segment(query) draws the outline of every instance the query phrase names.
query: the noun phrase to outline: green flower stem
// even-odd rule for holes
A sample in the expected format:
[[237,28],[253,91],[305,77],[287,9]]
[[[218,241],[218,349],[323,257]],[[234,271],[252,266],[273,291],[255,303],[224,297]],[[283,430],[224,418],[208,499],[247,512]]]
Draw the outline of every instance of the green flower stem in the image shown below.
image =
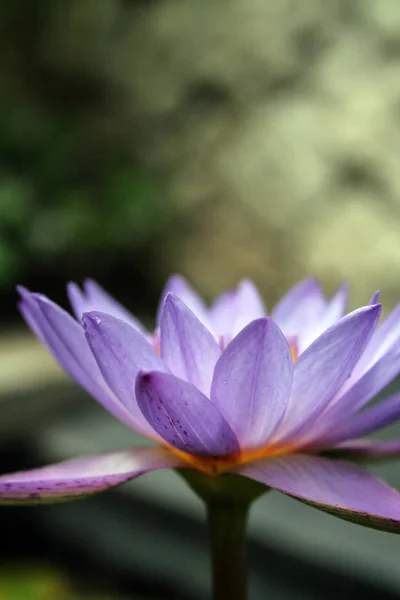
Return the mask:
[[211,544],[212,566],[213,600],[243,600],[247,599],[246,552],[246,528],[248,509],[248,505],[216,503],[210,502],[207,506],[207,510]]
[[212,476],[190,469],[183,469],[178,472],[198,496],[204,501],[207,511],[211,541],[213,593],[213,600],[247,600],[246,553],[246,529],[247,517],[251,503],[264,494],[269,488],[257,482],[235,474],[224,474],[217,476]]

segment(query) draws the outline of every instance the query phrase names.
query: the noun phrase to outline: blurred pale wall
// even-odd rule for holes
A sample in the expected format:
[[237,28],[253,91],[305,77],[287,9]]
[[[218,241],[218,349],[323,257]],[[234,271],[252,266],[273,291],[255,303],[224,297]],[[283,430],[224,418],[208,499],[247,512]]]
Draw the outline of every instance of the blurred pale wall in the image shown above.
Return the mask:
[[151,0],[72,0],[51,4],[40,27],[41,60],[51,69],[98,78],[110,92],[107,103],[87,117],[90,125],[129,145],[141,165],[166,181],[166,200],[177,209],[174,223],[159,240],[154,251],[156,276],[161,279],[173,271],[182,271],[210,297],[242,276],[252,276],[272,300],[295,280],[312,273],[319,275],[329,292],[343,277],[353,283],[352,304],[366,302],[376,288],[383,290],[385,302],[395,303],[400,291],[400,5],[398,0]]
[[[174,267],[187,273],[211,294],[248,272],[265,288],[281,288],[308,273],[317,273],[329,287],[343,277],[354,281],[353,302],[365,301],[377,286],[393,298],[399,291],[400,249],[400,4],[394,0],[337,1],[315,0],[209,0],[155,2],[140,20],[126,25],[126,36],[119,39],[118,47],[127,55],[126,44],[131,44],[134,68],[130,70],[117,60],[112,69],[115,75],[143,104],[137,107],[151,124],[153,118],[164,120],[174,131],[160,130],[148,147],[150,159],[173,171],[172,195],[187,219],[181,239],[171,241]],[[154,93],[162,81],[161,94]]]

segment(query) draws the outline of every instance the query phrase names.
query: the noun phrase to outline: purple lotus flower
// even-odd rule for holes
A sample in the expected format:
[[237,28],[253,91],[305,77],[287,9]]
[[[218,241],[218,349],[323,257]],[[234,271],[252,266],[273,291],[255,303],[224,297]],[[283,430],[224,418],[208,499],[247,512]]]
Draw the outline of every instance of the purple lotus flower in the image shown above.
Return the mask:
[[377,326],[381,310],[376,294],[369,304],[344,316],[348,289],[343,285],[328,302],[315,279],[309,279],[293,287],[267,317],[265,307],[252,282],[242,281],[236,289],[222,294],[209,308],[180,276],[171,278],[163,295],[155,332],[150,332],[93,281],[86,281],[83,291],[73,283],[68,286],[69,296],[76,319],[45,297],[20,288],[20,309],[28,324],[66,372],[118,419],[157,442],[159,447],[143,447],[66,462],[49,467],[0,477],[0,499],[11,502],[65,499],[98,492],[127,481],[143,473],[161,468],[192,469],[210,478],[231,472],[249,478],[337,516],[381,529],[400,531],[400,493],[353,464],[332,457],[344,454],[349,458],[393,456],[400,452],[400,442],[382,443],[359,439],[395,421],[400,415],[400,394],[364,410],[365,405],[400,372],[400,304]]

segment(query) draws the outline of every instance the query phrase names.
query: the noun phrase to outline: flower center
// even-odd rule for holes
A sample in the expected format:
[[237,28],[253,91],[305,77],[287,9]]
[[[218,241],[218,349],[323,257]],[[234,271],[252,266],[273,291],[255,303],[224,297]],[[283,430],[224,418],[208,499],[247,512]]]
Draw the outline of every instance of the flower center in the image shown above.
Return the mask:
[[208,475],[219,475],[243,464],[269,457],[290,453],[294,451],[294,446],[279,446],[271,444],[258,448],[244,450],[225,456],[204,456],[192,455],[188,453],[180,451],[172,447],[168,447],[169,450],[180,457],[192,467]]
[[[236,453],[223,456],[203,456],[193,455],[179,450],[168,445],[167,449],[174,454],[178,456],[192,467],[208,475],[219,475],[243,464],[265,458],[294,452],[297,448],[293,445],[279,446],[275,444],[267,444],[258,448],[250,449],[242,449]],[[298,345],[296,337],[290,337],[287,339],[291,354],[293,364],[298,360]],[[220,336],[219,343],[221,350],[224,350],[230,341],[227,336]],[[158,338],[154,337],[152,342],[157,354],[160,354],[160,344]]]

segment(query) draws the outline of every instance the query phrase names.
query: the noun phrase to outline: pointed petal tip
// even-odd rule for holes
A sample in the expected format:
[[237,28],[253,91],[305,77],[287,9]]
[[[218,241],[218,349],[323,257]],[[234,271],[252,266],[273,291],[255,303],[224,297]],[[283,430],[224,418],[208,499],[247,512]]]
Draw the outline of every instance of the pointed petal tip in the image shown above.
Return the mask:
[[190,382],[207,396],[209,395],[214,367],[220,355],[221,351],[215,339],[207,327],[185,303],[178,297],[172,294],[168,294],[162,309],[160,324],[160,356],[171,372],[182,379]]
[[74,282],[68,282],[66,287],[67,295],[69,302],[75,316],[76,320],[80,323],[82,322],[82,315],[85,311],[87,307],[87,300],[85,295],[81,288]]
[[249,278],[245,277],[240,279],[237,285],[237,289],[239,289],[239,290],[245,287],[250,287],[254,289],[256,287],[255,283]]
[[33,295],[33,291],[32,293],[29,289],[22,285],[17,285],[16,288],[16,290],[22,300],[28,299],[32,297]]
[[98,285],[94,279],[89,277],[85,277],[82,284],[83,289],[86,291],[88,287],[95,285]]
[[66,285],[67,293],[68,296],[70,296],[70,294],[77,294],[82,295],[82,293],[81,289],[77,283],[72,281],[68,281]]
[[333,296],[334,297],[339,296],[343,296],[347,301],[347,298],[349,294],[350,287],[348,282],[346,281],[342,281],[338,286]]
[[[108,324],[113,324],[118,325],[123,323],[127,325],[132,329],[134,329],[131,325],[118,317],[102,311],[93,310],[91,311],[87,311],[82,314],[82,322],[84,330],[93,330],[99,327],[104,326]],[[142,335],[139,331],[138,333]]]
[[307,277],[306,277],[298,283],[293,286],[294,287],[301,286],[305,288],[316,289],[317,289],[322,292],[322,286],[319,278],[315,275],[311,275]]
[[172,291],[168,291],[165,296],[163,300],[163,307],[176,304],[185,304],[176,293]]
[[376,302],[372,304],[367,308],[369,308],[373,309],[374,308],[380,313],[382,309],[382,304],[380,302]]
[[157,316],[157,322],[159,323],[161,316],[161,310],[164,304],[164,300],[169,291],[176,294],[195,315],[204,323],[208,322],[208,311],[204,302],[198,293],[184,277],[180,275],[174,275],[169,278],[161,294],[161,299]]
[[380,290],[377,290],[373,295],[370,300],[369,303],[371,305],[373,305],[377,303],[379,299],[380,295]]
[[376,304],[372,304],[365,307],[365,312],[369,312],[371,316],[371,320],[375,321],[374,322],[374,327],[376,326],[378,322],[382,312],[382,304],[380,303],[374,303]]
[[42,307],[45,309],[50,306],[56,307],[62,310],[60,306],[56,303],[49,299],[46,295],[36,292],[31,292],[27,291],[24,295],[24,299],[36,301],[40,307]]
[[162,300],[160,307],[160,320],[160,325],[165,315],[169,312],[173,313],[180,310],[185,309],[190,310],[190,312],[194,314],[190,307],[189,307],[185,301],[180,298],[178,294],[172,291],[168,291]]
[[82,321],[84,328],[85,329],[93,325],[100,325],[102,322],[102,315],[105,314],[98,311],[87,311],[82,314]]
[[274,319],[268,316],[264,316],[253,320],[244,328],[251,328],[251,330],[258,330],[262,334],[266,334],[270,331],[279,331],[283,337],[284,335],[281,329]]
[[358,315],[369,315],[371,319],[377,322],[381,313],[382,309],[382,304],[378,303],[373,304],[369,304],[358,308],[343,316],[339,321],[350,321]]

